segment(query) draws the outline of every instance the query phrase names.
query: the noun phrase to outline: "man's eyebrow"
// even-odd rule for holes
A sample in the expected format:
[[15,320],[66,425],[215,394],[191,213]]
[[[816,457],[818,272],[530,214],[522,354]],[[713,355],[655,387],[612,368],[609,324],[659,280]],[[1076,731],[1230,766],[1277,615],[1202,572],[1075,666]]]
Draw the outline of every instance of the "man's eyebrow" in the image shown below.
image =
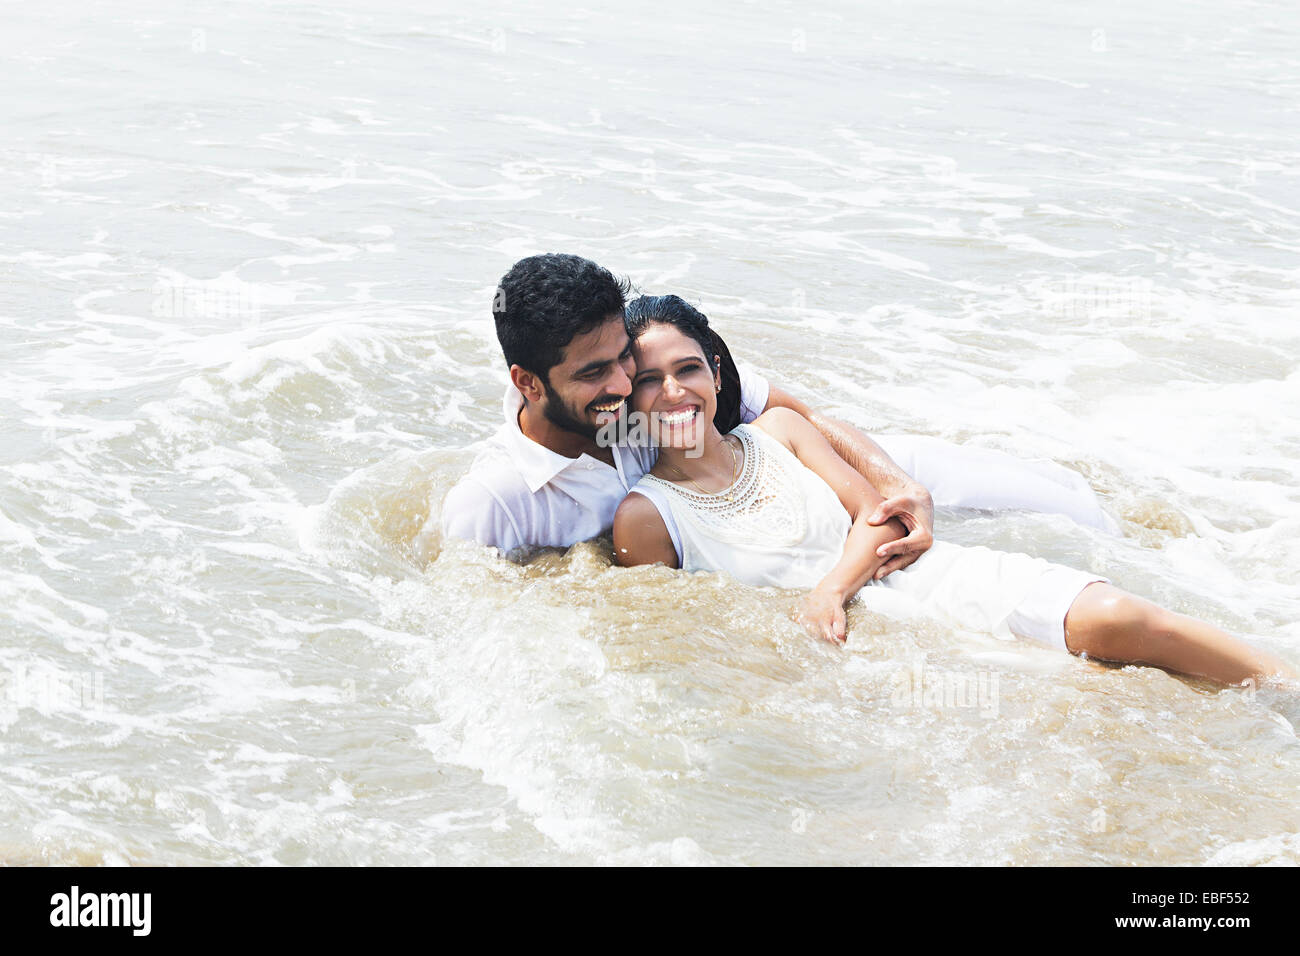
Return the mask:
[[581,367],[573,373],[576,376],[581,376],[607,367],[615,363],[613,360],[606,360],[589,363]]

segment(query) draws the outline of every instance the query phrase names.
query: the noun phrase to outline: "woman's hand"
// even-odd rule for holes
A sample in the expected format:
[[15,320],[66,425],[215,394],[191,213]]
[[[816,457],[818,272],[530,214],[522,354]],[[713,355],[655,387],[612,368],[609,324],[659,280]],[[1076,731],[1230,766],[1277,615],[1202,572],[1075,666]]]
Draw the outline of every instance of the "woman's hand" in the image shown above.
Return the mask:
[[796,619],[814,636],[835,644],[843,644],[846,640],[847,628],[843,595],[819,587],[810,592],[804,599]]

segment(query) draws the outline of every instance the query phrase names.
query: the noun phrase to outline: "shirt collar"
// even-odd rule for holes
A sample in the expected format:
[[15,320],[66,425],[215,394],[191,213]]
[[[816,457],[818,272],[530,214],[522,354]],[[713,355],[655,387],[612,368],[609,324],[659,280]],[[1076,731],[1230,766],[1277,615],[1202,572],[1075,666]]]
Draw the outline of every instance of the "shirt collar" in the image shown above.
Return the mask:
[[[524,403],[522,395],[512,383],[507,383],[503,401],[505,423],[502,433],[511,458],[524,478],[531,492],[535,493],[568,467],[576,465],[585,455],[577,459],[566,457],[534,441],[523,434],[518,423],[518,417]],[[602,461],[597,463],[607,468]]]

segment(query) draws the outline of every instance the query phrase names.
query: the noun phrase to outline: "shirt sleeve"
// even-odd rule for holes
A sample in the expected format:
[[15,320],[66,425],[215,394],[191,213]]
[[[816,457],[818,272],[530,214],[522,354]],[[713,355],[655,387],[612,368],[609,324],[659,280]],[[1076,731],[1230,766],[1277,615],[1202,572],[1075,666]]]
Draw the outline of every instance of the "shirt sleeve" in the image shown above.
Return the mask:
[[444,500],[441,513],[441,525],[444,536],[466,539],[507,552],[522,545],[522,540],[515,522],[512,517],[496,496],[483,484],[471,477],[466,477],[453,487]]
[[740,410],[742,423],[750,423],[763,413],[768,401],[770,388],[769,382],[745,362],[735,361],[740,378],[741,394],[741,405]]

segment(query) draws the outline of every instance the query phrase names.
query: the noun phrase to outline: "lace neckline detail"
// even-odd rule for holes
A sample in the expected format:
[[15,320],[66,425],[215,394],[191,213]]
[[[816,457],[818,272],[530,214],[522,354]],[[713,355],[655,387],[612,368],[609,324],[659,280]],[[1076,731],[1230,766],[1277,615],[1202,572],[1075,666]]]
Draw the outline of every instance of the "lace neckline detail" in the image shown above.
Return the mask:
[[765,546],[790,546],[802,540],[807,530],[807,508],[796,477],[784,459],[793,456],[778,454],[786,448],[774,439],[758,435],[752,426],[740,425],[731,433],[740,439],[746,457],[740,475],[730,488],[720,493],[697,492],[650,474],[644,476],[679,502],[673,513],[709,538],[738,546],[761,544]]
[[648,472],[645,476],[662,486],[670,489],[691,501],[709,502],[724,500],[728,502],[740,500],[747,485],[747,478],[752,478],[752,465],[754,461],[753,440],[745,431],[745,426],[741,425],[731,433],[740,442],[743,459],[739,473],[731,484],[717,492],[708,492],[693,489],[685,485],[661,478]]

